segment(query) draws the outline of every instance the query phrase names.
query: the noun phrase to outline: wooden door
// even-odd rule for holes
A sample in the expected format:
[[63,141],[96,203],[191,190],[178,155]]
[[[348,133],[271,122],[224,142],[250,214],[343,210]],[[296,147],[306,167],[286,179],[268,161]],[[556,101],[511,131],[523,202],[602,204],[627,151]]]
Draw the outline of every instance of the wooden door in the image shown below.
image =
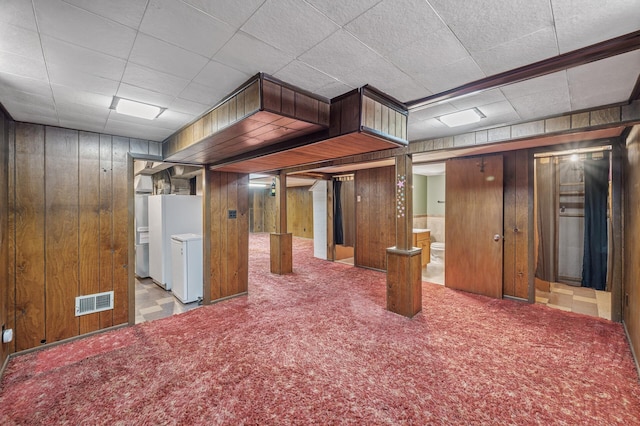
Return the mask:
[[445,230],[446,234],[445,283],[447,287],[497,298],[502,298],[503,279],[503,157],[499,155],[450,160],[446,164],[446,187]]

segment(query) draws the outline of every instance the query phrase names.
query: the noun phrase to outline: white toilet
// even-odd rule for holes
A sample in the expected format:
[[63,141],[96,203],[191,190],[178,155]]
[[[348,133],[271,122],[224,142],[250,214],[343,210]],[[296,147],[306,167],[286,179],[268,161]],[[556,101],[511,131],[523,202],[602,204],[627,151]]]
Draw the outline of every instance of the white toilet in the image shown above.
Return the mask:
[[430,257],[431,257],[430,261],[433,263],[444,264],[445,256],[445,242],[433,242],[430,246]]

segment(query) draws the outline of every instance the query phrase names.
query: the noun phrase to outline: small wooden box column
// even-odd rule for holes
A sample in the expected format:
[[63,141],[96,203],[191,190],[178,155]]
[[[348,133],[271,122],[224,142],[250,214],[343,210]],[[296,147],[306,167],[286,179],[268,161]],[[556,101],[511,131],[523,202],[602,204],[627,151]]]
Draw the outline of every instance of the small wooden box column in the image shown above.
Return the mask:
[[412,200],[412,160],[410,155],[401,155],[396,157],[396,199],[394,200],[396,216],[396,246],[387,249],[387,309],[391,311],[407,317],[412,317],[422,310],[422,306],[421,249],[412,247],[413,239],[412,231],[413,227]]
[[287,232],[286,179],[286,175],[282,173],[275,177],[276,185],[276,232],[270,235],[270,269],[271,273],[283,275],[292,272],[292,234]]

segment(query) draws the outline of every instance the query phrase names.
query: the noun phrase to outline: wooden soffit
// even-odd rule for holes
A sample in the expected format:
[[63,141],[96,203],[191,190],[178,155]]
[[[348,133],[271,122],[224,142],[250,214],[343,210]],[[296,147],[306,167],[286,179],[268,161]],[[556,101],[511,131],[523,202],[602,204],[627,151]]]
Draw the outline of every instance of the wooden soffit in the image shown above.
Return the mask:
[[212,164],[211,169],[228,172],[247,173],[274,171],[296,166],[318,163],[329,160],[377,151],[392,149],[408,145],[407,132],[407,111],[403,104],[369,86],[365,86],[347,93],[331,100],[329,128],[323,131],[262,150],[256,150],[252,153]]
[[163,143],[163,157],[165,161],[186,163],[203,164],[218,162],[289,140],[320,131],[329,127],[329,100],[303,91],[267,75],[260,73],[248,81],[210,111],[194,122],[173,135]]

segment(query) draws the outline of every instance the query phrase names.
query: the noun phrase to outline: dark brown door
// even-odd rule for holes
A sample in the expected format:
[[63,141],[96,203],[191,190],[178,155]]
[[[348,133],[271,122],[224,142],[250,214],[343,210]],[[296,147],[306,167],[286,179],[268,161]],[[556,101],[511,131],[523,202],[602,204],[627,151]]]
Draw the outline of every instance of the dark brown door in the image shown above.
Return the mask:
[[447,162],[446,169],[446,194],[445,227],[446,238],[445,283],[447,287],[502,299],[503,247],[503,157],[499,155],[489,156],[461,159],[454,159]]

